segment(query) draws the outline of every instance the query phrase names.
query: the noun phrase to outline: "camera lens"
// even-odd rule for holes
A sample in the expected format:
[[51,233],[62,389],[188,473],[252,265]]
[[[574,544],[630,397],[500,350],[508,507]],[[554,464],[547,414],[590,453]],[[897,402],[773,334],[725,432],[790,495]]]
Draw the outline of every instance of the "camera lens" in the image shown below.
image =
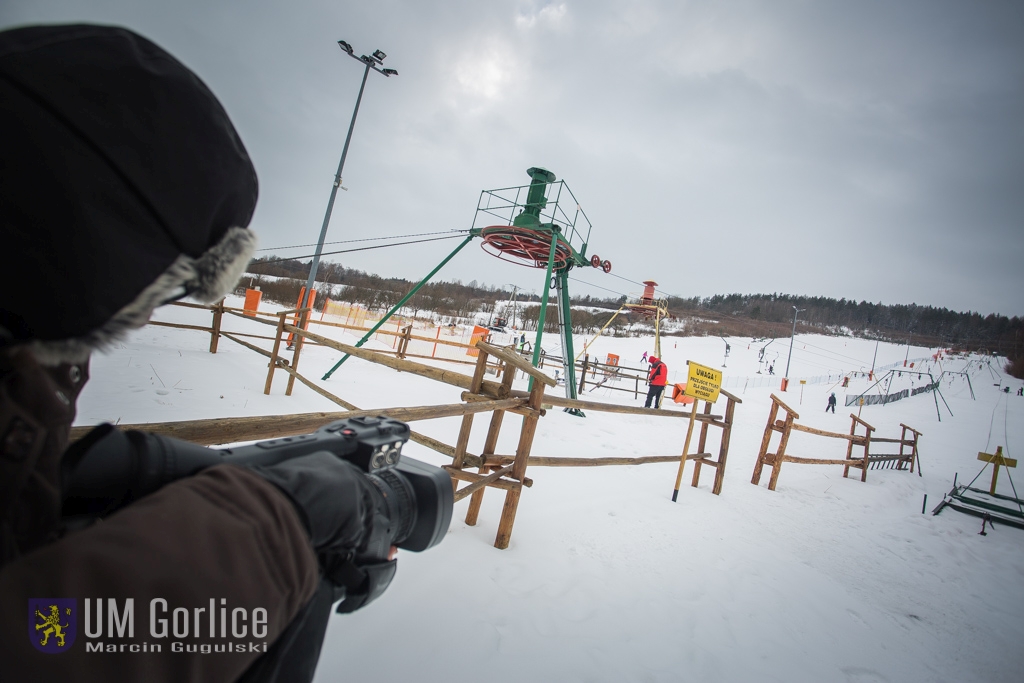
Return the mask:
[[405,476],[390,468],[380,470],[369,476],[371,480],[377,487],[383,495],[387,518],[392,524],[392,531],[393,535],[388,545],[399,545],[408,538],[416,521],[417,515],[417,503],[415,493]]

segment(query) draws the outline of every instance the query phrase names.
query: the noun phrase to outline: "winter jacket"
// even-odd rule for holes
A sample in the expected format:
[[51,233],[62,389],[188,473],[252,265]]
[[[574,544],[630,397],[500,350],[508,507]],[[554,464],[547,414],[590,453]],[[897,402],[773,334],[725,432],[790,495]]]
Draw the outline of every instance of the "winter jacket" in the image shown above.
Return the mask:
[[[256,244],[247,226],[256,202],[256,177],[251,161],[219,102],[194,74],[154,44],[124,29],[92,26],[43,26],[0,32],[0,126],[6,144],[0,167],[0,243],[20,262],[0,274],[0,681],[229,681],[237,679],[283,631],[317,591],[319,568],[303,519],[285,493],[252,471],[223,464],[172,484],[81,530],[71,530],[60,520],[62,469],[72,466],[65,454],[77,397],[88,376],[88,356],[145,323],[157,305],[187,293],[203,301],[217,300],[236,283]],[[53,655],[36,648],[48,631]],[[230,649],[230,654],[205,654],[202,645]],[[28,288],[18,278],[24,272],[39,274]],[[127,621],[127,600],[132,600],[133,621]]]
[[[74,680],[227,681],[236,679],[262,652],[217,656],[171,652],[171,643],[225,642],[272,643],[314,593],[318,579],[317,562],[302,522],[289,500],[269,482],[242,468],[223,465],[172,485],[83,530],[65,533],[60,524],[60,462],[75,413],[74,400],[87,377],[83,366],[42,367],[24,350],[0,353],[0,430],[0,465],[4,487],[0,504],[7,513],[3,521],[4,562],[0,568],[0,640],[5,646],[0,663],[0,681],[58,680],[72,672]],[[36,597],[76,598],[77,643],[58,656],[37,651],[26,634],[26,603]],[[88,641],[130,647],[163,642],[163,652],[123,655],[86,653],[84,599],[103,599],[104,623],[110,598],[123,610],[127,597],[134,600],[134,638],[102,638]],[[257,606],[267,610],[267,631],[263,638],[207,639],[209,600],[252,613]],[[157,638],[150,634],[150,618],[170,617],[174,609],[184,607],[193,615],[196,608],[207,608],[200,620],[204,638]],[[152,613],[152,599],[166,599],[168,614]]]
[[649,372],[648,383],[653,386],[665,386],[667,382],[667,374],[668,376],[667,366],[657,357],[651,356],[649,359],[652,364]]

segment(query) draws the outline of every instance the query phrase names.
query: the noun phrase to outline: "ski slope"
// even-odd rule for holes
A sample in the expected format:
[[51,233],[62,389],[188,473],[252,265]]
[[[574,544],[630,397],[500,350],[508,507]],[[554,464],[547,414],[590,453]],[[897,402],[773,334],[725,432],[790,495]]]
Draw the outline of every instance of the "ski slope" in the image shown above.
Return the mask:
[[[457,502],[452,527],[441,545],[422,554],[401,552],[398,576],[382,599],[353,615],[331,617],[316,681],[857,681],[1020,681],[1024,667],[1024,532],[1000,525],[981,537],[979,520],[951,511],[930,515],[955,477],[973,477],[982,469],[976,453],[1002,447],[1017,457],[1024,441],[1024,398],[1014,395],[1021,384],[985,363],[970,366],[971,387],[960,377],[942,384],[942,401],[926,393],[884,406],[865,406],[861,416],[877,428],[876,436],[898,436],[901,421],[921,430],[921,476],[903,471],[870,471],[866,483],[842,477],[842,467],[785,464],[775,493],[749,483],[777,378],[785,371],[788,339],[769,346],[777,377],[757,375],[760,344],[733,337],[725,370],[727,387],[740,397],[722,496],[710,494],[712,472],[706,471],[699,488],[689,488],[690,464],[677,503],[670,502],[676,464],[594,468],[529,468],[535,485],[523,493],[509,549],[492,548],[504,495],[488,489],[477,527],[462,523],[468,501]],[[271,396],[263,395],[267,359],[224,338],[216,355],[208,354],[209,334],[149,326],[91,364],[92,378],[80,396],[77,424],[130,423],[335,410],[334,404],[297,383],[293,397],[284,397],[285,373],[278,373]],[[583,419],[550,409],[540,422],[532,454],[552,456],[668,455],[681,453],[687,420],[594,413]],[[794,343],[790,391],[782,395],[808,426],[845,433],[851,426],[844,396],[871,386],[859,376],[847,391],[819,378],[870,370],[876,345],[866,340],[800,335]],[[323,386],[361,408],[458,403],[460,390],[352,358]],[[680,382],[688,359],[721,368],[725,344],[719,338],[665,338],[662,357]],[[653,339],[601,338],[590,348],[591,355],[619,354],[624,365],[637,366]],[[846,443],[795,432],[786,451],[803,457],[844,457]],[[935,349],[879,344],[876,367],[931,357]],[[317,380],[338,358],[337,352],[306,347],[298,370]],[[416,422],[415,430],[454,444],[460,419]],[[157,316],[170,321],[209,325],[207,312],[164,307]],[[583,398],[642,405],[643,398],[600,387]],[[518,437],[518,417],[508,415],[497,452],[511,453]],[[261,334],[273,329],[226,316],[223,329]],[[410,442],[405,455],[442,465],[447,459]],[[480,452],[487,420],[478,417],[469,451]],[[354,337],[314,323],[310,330],[352,343]],[[940,369],[959,371],[969,365],[966,359],[944,359]],[[840,399],[835,416],[823,411],[830,391]],[[1004,469],[999,491],[1012,495]],[[1024,472],[1010,471],[1016,483],[1024,484]],[[925,382],[907,373],[898,382]],[[799,377],[815,379],[800,391]],[[557,350],[557,335],[543,345]],[[929,514],[920,514],[927,493]],[[469,373],[470,365],[448,366]]]

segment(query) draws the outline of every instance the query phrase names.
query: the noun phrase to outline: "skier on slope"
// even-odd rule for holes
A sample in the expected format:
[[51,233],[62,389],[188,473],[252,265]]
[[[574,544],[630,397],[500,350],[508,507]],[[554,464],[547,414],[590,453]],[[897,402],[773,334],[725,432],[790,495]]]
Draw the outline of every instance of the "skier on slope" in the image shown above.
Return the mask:
[[827,412],[831,409],[832,413],[835,414],[835,410],[837,402],[836,396],[833,391],[828,399],[827,407],[825,412]]
[[[109,347],[146,323],[156,306],[187,295],[211,303],[231,291],[252,255],[257,239],[247,227],[258,199],[255,169],[225,110],[198,77],[157,45],[123,28],[78,25],[24,27],[0,33],[0,128],[5,134],[0,173],[0,238],[11,261],[0,273],[0,607],[0,681],[148,681],[311,680],[339,578],[337,567],[358,552],[374,528],[371,483],[353,466],[323,452],[258,469],[221,464],[163,487],[82,530],[67,529],[62,518],[62,483],[97,432],[67,448],[78,397],[88,378],[90,352]],[[85,599],[134,600],[139,631],[148,632],[147,612],[158,599],[173,608],[176,636],[179,608],[195,618],[192,636],[185,618],[184,652],[150,650],[137,654],[86,654],[82,613],[61,615],[78,623],[78,639],[57,656],[41,651],[25,635],[25,603],[38,595]],[[214,622],[214,600],[231,616],[233,636],[237,611],[251,615],[249,636],[271,647],[197,653],[197,631]],[[119,644],[138,648],[142,633]],[[255,619],[263,609],[262,630]]]
[[648,358],[651,364],[648,377],[649,389],[645,404],[645,408],[660,408],[661,400],[667,381],[668,372],[667,367],[658,357],[652,355]]

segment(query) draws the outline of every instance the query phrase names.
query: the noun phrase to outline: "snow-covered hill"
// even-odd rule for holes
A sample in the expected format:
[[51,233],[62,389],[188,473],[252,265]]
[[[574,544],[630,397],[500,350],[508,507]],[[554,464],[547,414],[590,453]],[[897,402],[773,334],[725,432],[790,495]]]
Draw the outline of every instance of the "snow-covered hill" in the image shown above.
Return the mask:
[[[1024,442],[1024,399],[1014,395],[1021,382],[1007,378],[992,364],[945,358],[941,369],[968,370],[972,386],[957,376],[940,387],[951,413],[928,392],[886,406],[865,406],[862,415],[883,436],[896,436],[901,422],[921,430],[921,476],[904,471],[870,472],[867,482],[843,478],[840,466],[785,466],[775,493],[749,482],[773,393],[785,368],[789,340],[779,340],[766,350],[776,376],[758,374],[761,343],[732,337],[725,385],[740,398],[722,495],[710,494],[710,474],[671,503],[676,464],[576,469],[532,467],[533,488],[524,491],[509,549],[492,548],[503,496],[489,489],[476,528],[463,524],[467,502],[458,502],[451,530],[442,545],[422,554],[402,553],[398,577],[381,600],[354,615],[332,617],[317,676],[318,681],[833,681],[1019,681],[1024,665],[1020,647],[1024,634],[1024,532],[1001,526],[981,537],[979,520],[949,510],[936,517],[920,514],[925,494],[931,511],[955,476],[972,477],[981,469],[976,453],[1002,445],[1014,458]],[[208,354],[208,334],[149,326],[92,364],[92,377],[79,402],[79,425],[109,420],[129,423],[338,409],[300,384],[292,397],[284,396],[285,376],[280,372],[270,396],[263,395],[267,359],[224,338],[216,355]],[[876,343],[850,338],[798,336],[793,349],[790,390],[784,398],[811,427],[843,432],[851,425],[843,395],[870,387],[867,377],[854,377],[848,390],[835,385],[843,373],[870,371]],[[540,422],[532,453],[543,456],[671,455],[680,453],[687,421],[596,413],[582,419],[551,409]],[[460,390],[351,358],[324,387],[362,408],[458,402]],[[719,338],[668,338],[661,354],[679,382],[687,359],[721,368],[725,346]],[[593,355],[619,354],[624,365],[639,366],[642,352],[653,352],[653,339],[601,338],[589,349]],[[802,433],[793,435],[788,451],[801,456],[843,457],[845,444]],[[930,357],[936,350],[880,344],[876,368]],[[316,379],[339,358],[329,349],[306,348],[298,370]],[[453,444],[459,418],[416,423],[417,430]],[[164,307],[161,319],[208,325],[207,312]],[[602,387],[583,398],[637,404],[644,399]],[[519,417],[507,416],[498,452],[514,449]],[[227,317],[224,329],[263,335],[272,328]],[[405,454],[438,464],[447,459],[410,442]],[[469,449],[479,453],[487,422],[479,418]],[[836,415],[823,412],[830,392],[840,396]],[[352,342],[338,330],[314,325],[311,330]],[[801,393],[797,378],[815,379]],[[900,382],[924,382],[907,372]],[[543,344],[557,352],[556,335]],[[1011,493],[1004,477],[999,490]]]

